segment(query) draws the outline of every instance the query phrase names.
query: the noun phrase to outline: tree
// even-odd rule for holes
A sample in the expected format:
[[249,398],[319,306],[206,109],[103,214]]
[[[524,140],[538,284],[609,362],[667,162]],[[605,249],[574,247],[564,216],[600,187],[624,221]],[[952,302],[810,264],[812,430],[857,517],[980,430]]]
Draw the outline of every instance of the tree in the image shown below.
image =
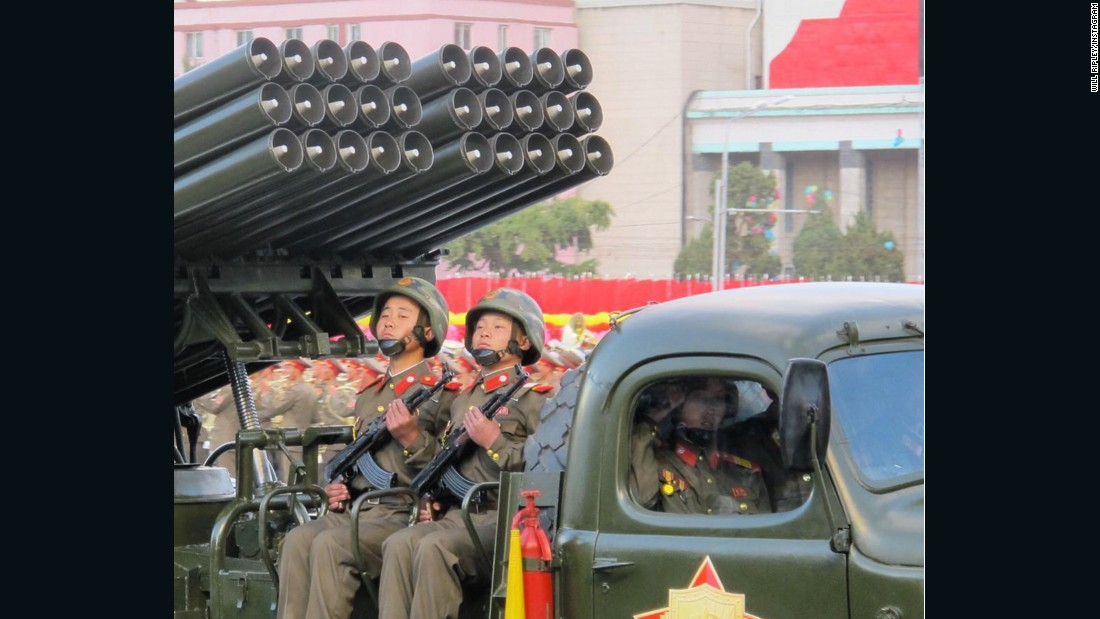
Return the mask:
[[843,234],[834,222],[830,209],[823,198],[816,196],[810,208],[820,212],[811,214],[793,241],[792,247],[793,261],[796,273],[800,276],[819,278],[840,274]]
[[821,211],[809,217],[793,242],[793,261],[797,275],[815,278],[833,277],[838,279],[844,277],[871,279],[878,278],[887,281],[903,281],[903,257],[895,249],[896,245],[891,232],[877,232],[869,214],[862,212],[858,213],[846,233],[842,233],[835,223],[827,199],[815,194],[811,208]]
[[606,230],[610,225],[614,210],[604,201],[587,201],[575,196],[566,199],[536,204],[447,244],[451,257],[450,264],[460,272],[484,269],[504,273],[546,272],[569,275],[596,271],[599,263],[593,259],[570,265],[560,262],[555,257],[560,250],[572,248],[579,253],[588,251],[593,247],[592,234],[593,230]]
[[[777,274],[781,272],[781,261],[773,252],[771,244],[774,237],[772,230],[777,220],[776,214],[766,210],[780,199],[774,174],[764,172],[749,162],[742,162],[730,168],[728,174],[727,205],[732,209],[760,209],[761,213],[743,212],[732,212],[728,214],[725,254],[726,273],[742,271],[746,274]],[[674,271],[678,276],[700,273],[712,275],[713,239],[713,224],[707,224],[698,237],[688,242],[681,250],[674,264]]]
[[864,212],[860,212],[848,228],[844,238],[841,260],[841,272],[854,278],[871,280],[876,278],[886,281],[904,281],[904,273],[903,258],[900,252],[895,250],[896,245],[891,232],[877,232],[870,216]]

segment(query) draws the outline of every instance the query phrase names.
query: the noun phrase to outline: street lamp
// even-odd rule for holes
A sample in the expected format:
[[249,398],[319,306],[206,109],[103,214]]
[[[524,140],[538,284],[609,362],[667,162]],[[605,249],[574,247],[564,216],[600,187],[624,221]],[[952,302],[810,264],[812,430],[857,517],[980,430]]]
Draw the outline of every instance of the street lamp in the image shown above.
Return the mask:
[[748,116],[768,107],[780,104],[793,99],[794,95],[785,95],[775,99],[758,102],[743,112],[732,117],[726,122],[725,127],[721,165],[721,180],[716,180],[715,190],[714,237],[714,252],[712,265],[713,281],[713,290],[723,290],[725,273],[725,252],[727,228],[727,216],[731,211],[728,207],[728,169],[730,128],[735,120]]

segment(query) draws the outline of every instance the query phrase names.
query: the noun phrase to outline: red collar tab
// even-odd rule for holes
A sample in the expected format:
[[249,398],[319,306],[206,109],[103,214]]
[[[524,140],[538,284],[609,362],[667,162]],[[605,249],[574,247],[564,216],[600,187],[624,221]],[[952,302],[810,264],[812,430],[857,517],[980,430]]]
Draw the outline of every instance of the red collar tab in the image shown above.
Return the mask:
[[676,455],[689,466],[694,468],[696,465],[699,457],[698,453],[693,450],[688,446],[683,443],[677,443],[675,450]]
[[374,386],[380,383],[384,383],[384,376],[380,375],[375,377],[369,382],[356,392],[356,396],[357,395],[361,394],[369,389]]
[[539,384],[532,387],[531,386],[531,390],[540,393],[545,393],[550,391],[553,389],[553,385],[547,384]]
[[393,384],[394,391],[396,396],[401,396],[408,389],[417,383],[417,376],[413,373],[409,373],[408,375],[398,380],[395,380]]
[[484,391],[488,393],[512,382],[512,378],[509,373],[500,373],[500,374],[484,380],[483,385]]

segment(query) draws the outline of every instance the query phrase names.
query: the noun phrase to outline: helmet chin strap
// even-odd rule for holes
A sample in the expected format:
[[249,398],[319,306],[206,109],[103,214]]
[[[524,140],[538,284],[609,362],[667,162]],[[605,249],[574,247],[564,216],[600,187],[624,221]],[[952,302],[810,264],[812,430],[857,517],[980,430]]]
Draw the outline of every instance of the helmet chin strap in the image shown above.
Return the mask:
[[391,358],[404,352],[406,348],[406,342],[409,338],[409,335],[401,339],[392,339],[378,340],[379,348],[383,355]]
[[522,358],[522,350],[517,340],[518,334],[518,328],[513,324],[511,338],[506,346],[504,350],[476,349],[472,351],[468,351],[474,358],[480,367],[484,368],[491,367],[499,362],[505,354],[510,353],[514,355],[518,358]]
[[412,328],[412,334],[399,339],[378,340],[379,348],[383,355],[391,358],[404,352],[408,341],[414,336],[420,344],[422,349],[427,349],[427,341],[424,326],[419,323],[423,315],[423,309],[418,312],[417,324]]
[[695,428],[688,428],[682,421],[677,428],[681,436],[686,440],[699,447],[708,447],[715,434],[714,431]]

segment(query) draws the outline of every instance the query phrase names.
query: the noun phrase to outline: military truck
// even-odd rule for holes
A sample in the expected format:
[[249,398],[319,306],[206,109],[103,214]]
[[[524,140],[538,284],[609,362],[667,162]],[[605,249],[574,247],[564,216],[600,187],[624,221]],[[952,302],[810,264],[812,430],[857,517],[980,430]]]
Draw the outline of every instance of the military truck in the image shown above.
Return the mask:
[[[766,285],[710,293],[648,306],[618,316],[584,365],[563,377],[561,390],[543,407],[541,424],[526,446],[527,472],[503,474],[500,493],[514,509],[525,504],[524,491],[537,490],[543,529],[551,533],[550,561],[523,560],[528,568],[552,573],[554,616],[572,619],[606,617],[893,618],[924,617],[924,286],[911,284],[830,282]],[[649,410],[667,405],[671,386],[738,392],[730,411],[716,429],[716,443],[740,465],[760,470],[769,498],[732,488],[732,500],[689,513],[647,507],[632,492],[632,435]],[[502,607],[507,593],[506,536],[498,530],[492,593]],[[661,490],[670,497],[683,496],[670,477]],[[510,525],[512,510],[500,520],[505,531]]]

